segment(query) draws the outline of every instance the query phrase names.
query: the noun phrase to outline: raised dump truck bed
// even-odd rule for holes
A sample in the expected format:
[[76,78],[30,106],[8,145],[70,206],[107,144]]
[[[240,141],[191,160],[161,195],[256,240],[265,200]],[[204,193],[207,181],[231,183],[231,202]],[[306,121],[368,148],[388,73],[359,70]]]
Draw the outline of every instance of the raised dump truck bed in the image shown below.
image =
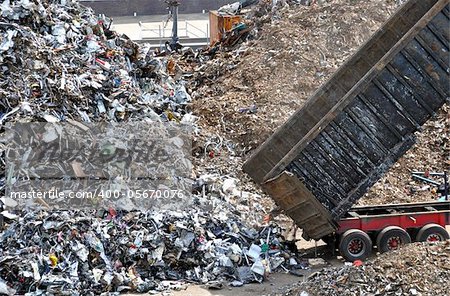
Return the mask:
[[414,143],[414,133],[442,106],[449,96],[449,43],[450,37],[449,0],[410,0],[401,7],[330,79],[282,126],[248,159],[243,168],[275,201],[304,231],[309,238],[319,239],[337,230],[339,221],[355,203]]

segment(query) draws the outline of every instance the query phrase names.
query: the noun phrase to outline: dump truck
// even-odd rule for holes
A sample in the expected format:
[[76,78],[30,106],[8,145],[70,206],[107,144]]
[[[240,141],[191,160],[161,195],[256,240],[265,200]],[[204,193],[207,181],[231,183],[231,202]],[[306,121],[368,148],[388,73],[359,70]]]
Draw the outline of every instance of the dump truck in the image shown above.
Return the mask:
[[369,255],[374,244],[382,252],[413,240],[441,240],[449,237],[444,227],[450,223],[450,201],[414,204],[359,207],[353,206],[415,142],[415,132],[440,109],[449,98],[450,88],[449,42],[450,38],[449,0],[410,0],[400,7],[374,35],[352,56],[306,102],[255,151],[243,165],[243,170],[270,195],[275,202],[302,229],[304,238],[335,242],[342,255],[349,260],[363,259]]

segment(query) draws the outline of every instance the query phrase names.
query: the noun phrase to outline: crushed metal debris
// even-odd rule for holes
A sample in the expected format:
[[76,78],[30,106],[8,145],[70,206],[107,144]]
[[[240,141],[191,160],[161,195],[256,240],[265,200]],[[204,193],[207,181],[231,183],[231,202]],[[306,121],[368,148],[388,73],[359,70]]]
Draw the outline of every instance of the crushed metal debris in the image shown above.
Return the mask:
[[[29,293],[26,295],[40,295],[44,293],[82,295],[130,291],[143,292],[178,288],[185,283],[208,283],[211,289],[221,289],[223,280],[231,281],[231,286],[240,286],[248,282],[261,281],[268,272],[279,270],[295,272],[310,264],[287,248],[281,228],[275,224],[261,223],[274,203],[239,170],[246,155],[257,147],[273,130],[287,119],[387,18],[402,1],[385,0],[363,1],[262,1],[248,13],[244,21],[247,32],[227,46],[220,45],[196,53],[184,48],[180,53],[153,52],[110,30],[110,19],[96,17],[92,11],[74,1],[24,0],[6,1],[0,4],[0,121],[2,125],[21,121],[125,122],[135,120],[191,123],[194,127],[194,208],[182,211],[122,211],[112,208],[89,213],[78,211],[53,211],[29,208],[20,211],[8,209],[8,201],[4,200],[7,211],[3,212],[6,224],[0,235],[0,294]],[[419,244],[408,246],[396,253],[385,254],[366,266],[327,270],[311,278],[309,288],[326,282],[330,293],[344,294],[340,282],[362,278],[372,283],[368,286],[356,282],[351,293],[385,291],[428,294],[427,289],[443,289],[448,281],[448,243],[430,246]],[[394,201],[418,201],[417,184],[407,184],[410,170],[441,170],[449,169],[449,110],[447,105],[420,133],[418,143],[361,202],[366,203],[384,203]],[[413,265],[422,266],[418,260],[431,263],[430,273],[424,274],[424,283],[407,281]],[[3,190],[5,179],[5,164],[2,157],[0,165],[0,186]],[[399,274],[402,285],[390,284],[386,269],[395,279]],[[429,192],[424,190],[421,198],[429,200]],[[285,217],[277,220],[287,225],[290,221]],[[391,266],[381,265],[384,261],[391,262]],[[442,277],[431,277],[438,271]],[[398,273],[394,269],[407,266]]]
[[435,295],[448,295],[450,288],[450,241],[435,243],[416,243],[407,245],[398,250],[386,253],[357,267],[352,265],[339,268],[328,268],[312,274],[304,283],[300,283],[287,289],[282,293],[272,294],[277,295],[307,296],[312,295]]

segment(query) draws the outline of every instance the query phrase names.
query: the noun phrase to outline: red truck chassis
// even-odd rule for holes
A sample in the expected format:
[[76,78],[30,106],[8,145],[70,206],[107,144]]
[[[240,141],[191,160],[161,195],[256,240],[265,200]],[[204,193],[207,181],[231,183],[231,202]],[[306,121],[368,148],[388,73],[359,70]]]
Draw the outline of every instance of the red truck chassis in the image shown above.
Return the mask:
[[357,207],[352,208],[338,223],[339,226],[335,234],[326,238],[326,242],[334,241],[336,246],[344,258],[350,261],[362,260],[368,257],[371,253],[374,246],[381,252],[385,252],[391,250],[396,249],[401,245],[415,241],[439,241],[449,239],[449,235],[445,228],[447,224],[450,225],[450,201],[436,202],[381,205]]

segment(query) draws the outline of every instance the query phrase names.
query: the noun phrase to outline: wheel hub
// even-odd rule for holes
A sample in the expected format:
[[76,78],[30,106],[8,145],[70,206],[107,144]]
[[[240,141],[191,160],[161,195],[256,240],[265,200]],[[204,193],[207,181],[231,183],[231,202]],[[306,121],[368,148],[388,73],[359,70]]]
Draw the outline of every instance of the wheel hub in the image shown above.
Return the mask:
[[396,236],[394,237],[390,237],[387,242],[388,248],[390,250],[394,250],[398,249],[398,248],[402,243],[400,237]]
[[431,234],[427,237],[426,241],[428,242],[432,242],[441,241],[443,240],[441,236],[439,234],[433,233],[435,234]]
[[356,239],[352,239],[348,244],[348,246],[347,248],[349,252],[350,253],[356,256],[357,256],[363,253],[365,248],[364,243],[364,242],[360,239],[354,238]]

